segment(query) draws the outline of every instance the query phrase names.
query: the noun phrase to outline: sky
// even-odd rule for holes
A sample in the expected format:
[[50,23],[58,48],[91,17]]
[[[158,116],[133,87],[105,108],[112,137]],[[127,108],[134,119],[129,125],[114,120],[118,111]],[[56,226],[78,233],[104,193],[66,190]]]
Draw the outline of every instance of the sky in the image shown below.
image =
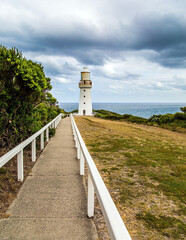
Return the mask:
[[51,0],[0,0],[0,44],[10,48],[14,46],[20,50],[26,58],[41,63],[44,67],[46,76],[51,78],[53,96],[60,102],[79,102],[79,92],[78,83],[80,79],[80,73],[84,66],[88,67],[91,72],[91,79],[93,83],[92,92],[93,102],[186,102],[186,0]]

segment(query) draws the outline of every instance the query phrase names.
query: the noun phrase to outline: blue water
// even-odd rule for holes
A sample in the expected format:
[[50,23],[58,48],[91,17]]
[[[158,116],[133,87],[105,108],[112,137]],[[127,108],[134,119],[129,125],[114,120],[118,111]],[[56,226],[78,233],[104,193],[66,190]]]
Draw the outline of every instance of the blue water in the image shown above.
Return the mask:
[[[102,109],[107,110],[121,114],[129,114],[146,118],[152,117],[150,116],[155,115],[170,113],[173,113],[180,112],[180,107],[182,107],[186,106],[186,103],[93,103],[93,108],[94,110],[98,110]],[[78,103],[60,103],[59,106],[63,109],[68,112],[78,108]]]

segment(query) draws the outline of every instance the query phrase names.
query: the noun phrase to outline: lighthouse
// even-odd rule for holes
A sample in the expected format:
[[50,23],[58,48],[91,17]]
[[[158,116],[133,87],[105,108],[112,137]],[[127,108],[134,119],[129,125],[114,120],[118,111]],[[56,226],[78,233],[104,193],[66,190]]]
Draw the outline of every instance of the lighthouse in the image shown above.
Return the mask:
[[80,92],[79,105],[79,110],[78,115],[92,115],[92,106],[91,93],[92,83],[90,79],[90,72],[87,67],[84,67],[82,71],[81,72],[81,79],[79,83]]

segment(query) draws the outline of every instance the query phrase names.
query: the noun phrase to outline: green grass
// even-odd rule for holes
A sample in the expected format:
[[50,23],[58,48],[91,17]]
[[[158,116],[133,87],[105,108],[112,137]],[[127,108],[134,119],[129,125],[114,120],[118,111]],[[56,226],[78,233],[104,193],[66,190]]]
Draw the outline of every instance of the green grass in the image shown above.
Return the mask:
[[[168,196],[172,196],[178,198],[183,202],[186,191],[186,185],[183,161],[184,159],[185,149],[181,149],[178,147],[168,143],[162,143],[158,141],[147,139],[141,148],[141,142],[139,142],[134,138],[125,139],[119,138],[117,140],[115,135],[110,135],[109,138],[107,136],[93,143],[88,145],[91,149],[91,152],[104,153],[108,152],[111,153],[117,152],[121,150],[126,150],[122,153],[124,157],[123,159],[124,163],[110,168],[110,171],[117,170],[121,168],[125,165],[136,167],[140,175],[148,176],[149,178],[159,182],[159,185],[153,187],[161,190]],[[111,158],[102,157],[106,161],[102,164],[108,165]],[[167,166],[169,168],[169,172],[165,171]],[[133,152],[128,152],[128,150],[133,150]],[[154,168],[158,167],[158,171]],[[148,170],[144,171],[146,167]],[[151,169],[148,167],[152,167]]]
[[186,235],[186,224],[185,224],[181,221],[175,218],[167,216],[155,216],[148,212],[146,213],[140,213],[136,215],[136,218],[144,221],[148,229],[149,228],[155,229],[158,231],[162,233],[162,235],[164,235],[170,238],[179,239],[184,239],[184,235]]

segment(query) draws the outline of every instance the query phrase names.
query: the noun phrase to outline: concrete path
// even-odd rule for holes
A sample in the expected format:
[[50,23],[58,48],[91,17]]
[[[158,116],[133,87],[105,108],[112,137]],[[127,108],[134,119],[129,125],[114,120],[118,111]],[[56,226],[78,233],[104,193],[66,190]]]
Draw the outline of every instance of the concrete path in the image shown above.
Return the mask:
[[76,151],[71,128],[70,119],[67,118],[62,120],[58,126],[55,136],[50,141],[36,163],[31,173],[23,185],[16,200],[12,204],[8,212],[10,216],[9,218],[0,220],[0,240],[54,240],[58,239],[62,240],[73,239],[71,240],[97,239],[96,229],[92,220],[86,217],[86,195],[82,177],[79,174],[79,160],[76,159]]

